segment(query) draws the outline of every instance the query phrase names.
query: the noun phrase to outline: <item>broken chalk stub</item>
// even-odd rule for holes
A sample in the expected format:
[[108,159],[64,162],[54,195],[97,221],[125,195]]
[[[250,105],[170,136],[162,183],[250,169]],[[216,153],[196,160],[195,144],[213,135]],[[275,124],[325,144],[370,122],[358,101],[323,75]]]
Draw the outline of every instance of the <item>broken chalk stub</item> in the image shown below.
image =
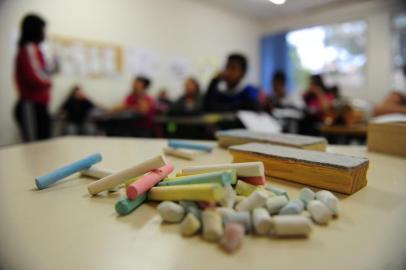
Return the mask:
[[312,189],[306,187],[306,188],[301,189],[299,193],[299,197],[303,202],[306,207],[308,203],[309,202],[315,199],[315,192],[311,190]]
[[324,225],[325,224],[326,224],[331,220],[332,216],[332,212],[326,205],[321,202],[317,200],[313,200],[308,203],[307,208],[307,209],[315,223]]
[[323,203],[332,211],[333,215],[334,216],[338,216],[338,207],[339,201],[335,195],[331,192],[326,190],[322,190],[316,193],[316,199],[322,202]]
[[191,236],[197,234],[201,227],[200,219],[190,212],[189,212],[183,220],[180,225],[180,229],[183,236]]
[[256,233],[260,235],[265,235],[269,234],[271,227],[271,217],[268,211],[264,208],[257,208],[253,210],[253,212],[252,217],[255,230]]
[[203,238],[208,241],[218,241],[222,238],[223,234],[223,227],[221,215],[213,209],[207,209],[202,212],[202,216]]
[[265,205],[267,209],[271,215],[277,214],[280,210],[281,209],[289,202],[285,195],[279,195],[274,197],[268,198]]
[[270,229],[271,236],[282,237],[306,237],[311,233],[312,229],[311,223],[309,219],[301,215],[280,215],[272,217],[271,223],[271,231]]
[[239,248],[241,244],[245,234],[244,232],[244,228],[241,224],[235,223],[229,223],[225,225],[224,234],[223,238],[221,239],[220,246],[227,252],[231,253],[238,249]]
[[267,199],[268,199],[268,195],[265,191],[261,191],[259,190],[254,192],[249,196],[238,204],[236,206],[236,210],[239,211],[250,211],[256,208],[261,207],[265,204]]
[[289,201],[287,205],[286,205],[279,211],[279,215],[297,215],[301,213],[304,209],[304,203],[299,199],[294,199],[296,200]]
[[176,203],[169,201],[165,201],[161,203],[160,203],[157,208],[158,212],[162,218],[165,222],[174,223],[180,223],[184,217],[185,213],[185,209],[183,207]]

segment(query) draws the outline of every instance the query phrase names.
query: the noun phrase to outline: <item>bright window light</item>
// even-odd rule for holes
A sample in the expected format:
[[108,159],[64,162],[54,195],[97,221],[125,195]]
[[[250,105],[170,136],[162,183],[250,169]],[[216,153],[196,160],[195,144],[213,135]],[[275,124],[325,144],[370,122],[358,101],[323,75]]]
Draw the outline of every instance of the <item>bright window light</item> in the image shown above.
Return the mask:
[[274,4],[279,5],[280,5],[284,4],[286,1],[287,0],[268,0]]

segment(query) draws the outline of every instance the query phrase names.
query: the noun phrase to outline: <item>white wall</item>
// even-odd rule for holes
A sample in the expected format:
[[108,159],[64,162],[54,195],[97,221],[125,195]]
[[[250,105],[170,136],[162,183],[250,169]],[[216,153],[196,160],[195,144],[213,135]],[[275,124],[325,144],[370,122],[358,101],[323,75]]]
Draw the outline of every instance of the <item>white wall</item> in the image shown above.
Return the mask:
[[348,89],[342,89],[344,95],[350,97],[361,98],[374,103],[378,102],[391,91],[392,54],[391,37],[391,15],[406,8],[401,6],[401,1],[393,0],[376,0],[374,1],[354,1],[351,3],[343,5],[337,4],[321,9],[309,10],[304,12],[280,19],[267,21],[263,26],[262,31],[262,35],[267,35],[283,31],[289,31],[313,26],[333,24],[343,22],[358,20],[365,20],[368,24],[367,62],[366,79],[365,87],[356,91]]
[[[73,0],[66,1],[58,0],[0,0],[0,145],[16,142],[18,137],[11,113],[16,97],[13,79],[13,66],[15,47],[14,42],[20,19],[27,12],[35,12],[44,16],[48,22],[48,32],[62,35],[101,41],[116,43],[125,47],[130,46],[139,47],[153,50],[160,54],[162,62],[173,56],[181,56],[195,61],[202,56],[216,57],[221,62],[229,52],[236,51],[245,53],[250,59],[253,69],[258,71],[259,45],[260,28],[257,22],[237,14],[194,0]],[[59,76],[54,77],[52,108],[56,108],[64,97],[72,84],[78,81],[82,84],[90,96],[103,105],[110,106],[120,101],[128,91],[131,79],[129,74],[107,79],[82,79]],[[166,73],[161,73],[152,88],[156,89],[166,85],[174,85]],[[171,96],[176,96],[182,91],[179,87],[171,90]],[[259,79],[255,74],[254,79]]]

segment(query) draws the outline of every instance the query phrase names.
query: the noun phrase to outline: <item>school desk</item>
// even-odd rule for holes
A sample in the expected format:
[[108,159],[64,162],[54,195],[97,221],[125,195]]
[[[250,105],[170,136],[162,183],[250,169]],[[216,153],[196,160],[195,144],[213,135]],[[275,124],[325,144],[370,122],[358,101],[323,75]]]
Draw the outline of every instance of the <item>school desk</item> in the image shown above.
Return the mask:
[[[377,153],[368,153],[364,147],[330,146],[329,151],[369,157],[368,186],[350,196],[338,195],[341,200],[339,218],[326,226],[314,226],[314,230],[309,239],[272,239],[265,237],[246,236],[240,250],[228,256],[215,244],[203,241],[200,237],[184,238],[179,234],[179,225],[162,225],[154,204],[146,203],[128,216],[118,217],[113,208],[118,196],[114,193],[90,197],[86,186],[94,180],[74,175],[44,190],[36,190],[34,177],[95,152],[101,152],[103,160],[98,166],[119,170],[133,165],[159,153],[166,144],[166,140],[89,137],[66,137],[30,144],[0,148],[0,269],[36,270],[105,269],[158,269],[162,270],[193,269],[211,270],[218,269],[366,269],[406,269],[406,159]],[[215,148],[212,154],[199,156],[194,162],[168,157],[178,171],[185,165],[216,163],[232,161],[226,150]],[[296,198],[302,185],[270,179],[275,186],[287,189],[291,197]]]

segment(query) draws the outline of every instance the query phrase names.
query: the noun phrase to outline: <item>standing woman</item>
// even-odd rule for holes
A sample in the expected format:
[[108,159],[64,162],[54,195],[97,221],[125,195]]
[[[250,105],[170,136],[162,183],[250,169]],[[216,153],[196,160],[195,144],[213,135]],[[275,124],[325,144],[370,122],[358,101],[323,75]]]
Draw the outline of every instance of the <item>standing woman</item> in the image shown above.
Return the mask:
[[51,133],[51,120],[48,109],[48,105],[50,100],[50,93],[51,87],[50,72],[47,68],[45,58],[38,45],[45,39],[45,30],[46,22],[38,16],[33,14],[29,14],[24,17],[22,21],[20,38],[18,44],[18,51],[15,64],[15,77],[18,95],[18,100],[15,109],[15,117],[18,124],[22,139],[26,142],[50,138]]

